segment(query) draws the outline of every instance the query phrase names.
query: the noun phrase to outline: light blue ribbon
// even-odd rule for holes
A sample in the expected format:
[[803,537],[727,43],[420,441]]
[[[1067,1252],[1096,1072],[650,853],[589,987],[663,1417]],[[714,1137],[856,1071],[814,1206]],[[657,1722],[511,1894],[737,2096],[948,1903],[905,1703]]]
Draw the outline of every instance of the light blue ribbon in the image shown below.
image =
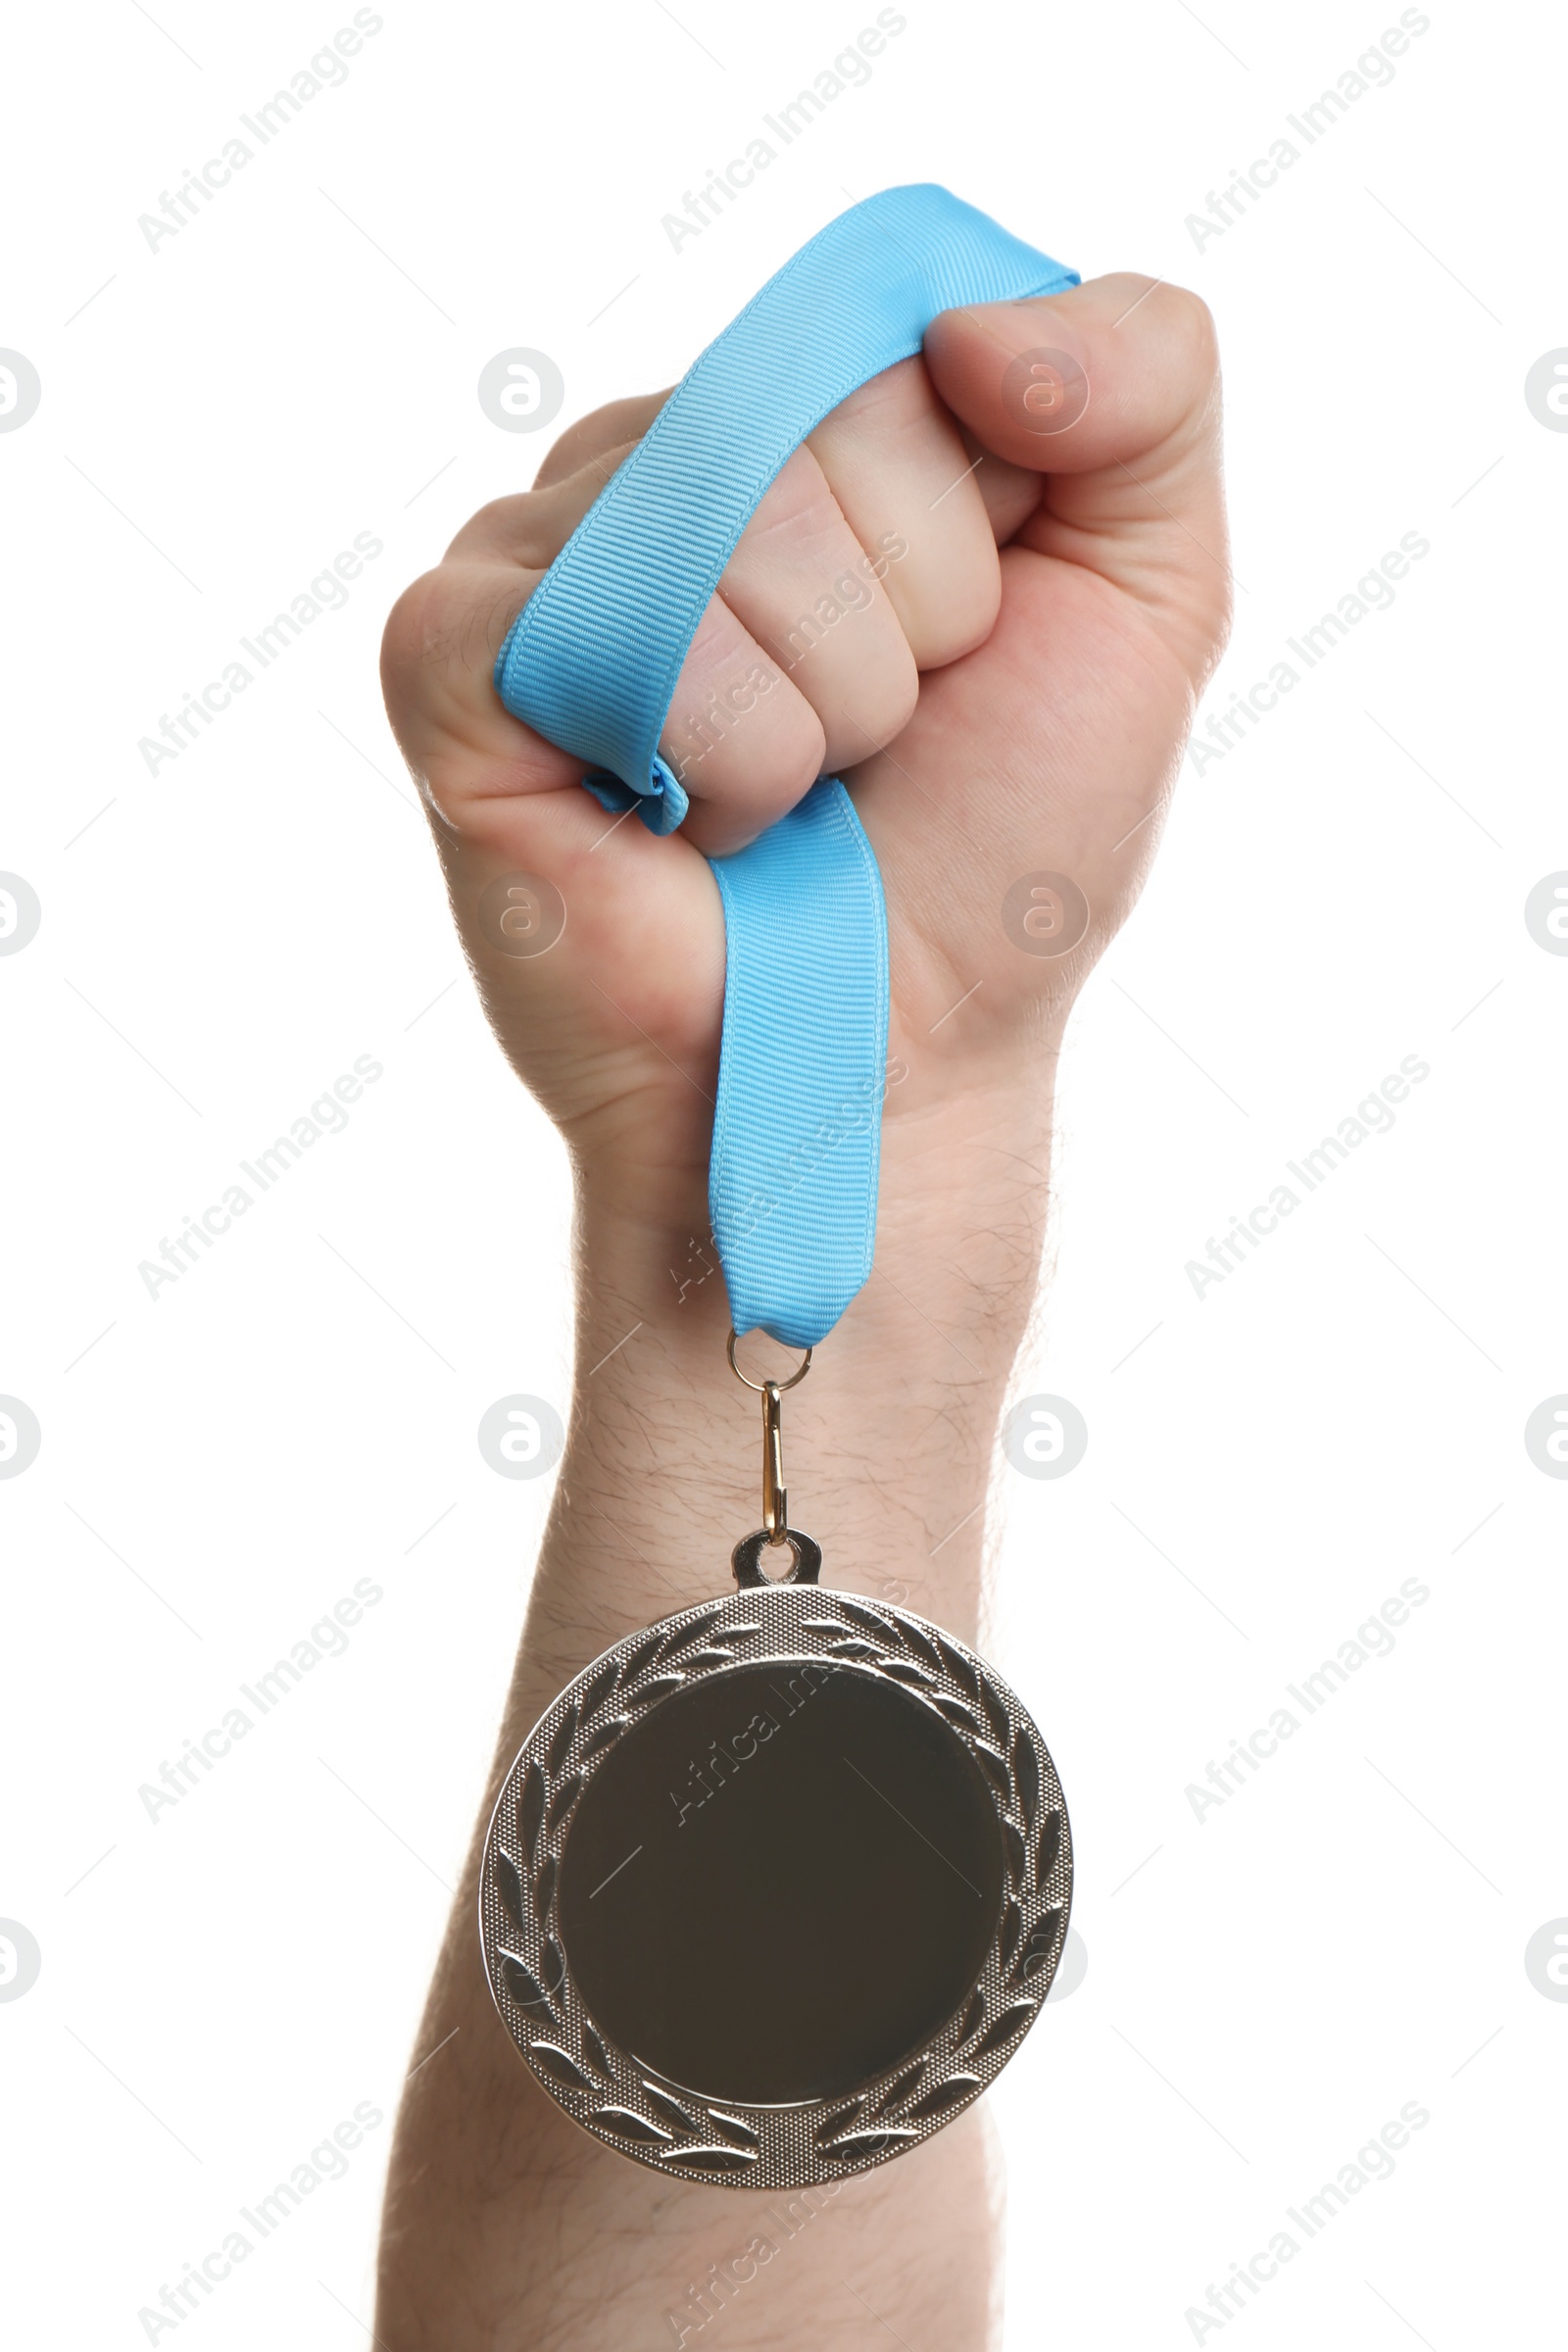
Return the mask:
[[[633,808],[656,835],[675,830],[689,798],[658,748],[686,652],[746,524],[788,457],[834,408],[874,375],[918,352],[930,320],[948,308],[1059,292],[1078,278],[939,186],[886,190],[839,217],[801,249],[701,356],[585,516],[517,617],[497,658],[495,683],[508,710],[586,762],[585,785],[612,811]],[[826,778],[746,851],[712,861],[726,915],[727,975],[710,1189],[710,1214],[737,1333],[760,1326],[792,1347],[819,1343],[866,1280],[873,1256],[888,1009],[886,912],[876,861],[842,782]]]

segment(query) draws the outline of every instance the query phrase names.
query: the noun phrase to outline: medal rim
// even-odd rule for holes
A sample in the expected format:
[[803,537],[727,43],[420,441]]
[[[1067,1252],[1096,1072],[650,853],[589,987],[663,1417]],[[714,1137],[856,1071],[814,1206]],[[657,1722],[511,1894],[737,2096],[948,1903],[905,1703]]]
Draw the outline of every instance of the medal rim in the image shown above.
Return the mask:
[[[478,1896],[481,1953],[493,2003],[522,2060],[559,2106],[597,2140],[668,2179],[769,2191],[828,2185],[887,2162],[929,2138],[972,2105],[1021,2046],[1047,1999],[1065,1944],[1073,1886],[1071,1826],[1053,1758],[1027,1707],[988,1662],[955,1637],[905,1607],[829,1586],[772,1582],[698,1602],[621,1638],[582,1669],[544,1710],[509,1766],[485,1832]],[[585,1765],[579,1749],[602,1712],[629,1730],[693,1682],[754,1661],[748,1645],[722,1646],[747,1622],[760,1628],[754,1662],[839,1661],[874,1673],[929,1706],[981,1772],[1003,1825],[1004,1887],[983,1966],[960,2003],[928,2037],[855,2089],[827,2098],[765,2104],[697,2095],[639,2063],[597,2024],[572,1972],[556,1917],[561,1861],[582,1790],[619,1740],[602,1740]],[[507,1960],[539,1989],[536,2001],[507,1983]],[[1046,1872],[1037,1866],[1052,1814],[1060,1824]]]

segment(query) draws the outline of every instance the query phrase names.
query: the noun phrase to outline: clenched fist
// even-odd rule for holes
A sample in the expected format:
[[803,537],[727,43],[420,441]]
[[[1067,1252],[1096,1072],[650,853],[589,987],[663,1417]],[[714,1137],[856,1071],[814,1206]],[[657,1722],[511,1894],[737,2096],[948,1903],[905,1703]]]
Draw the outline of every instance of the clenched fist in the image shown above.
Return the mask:
[[[740,540],[682,668],[660,749],[692,799],[685,827],[668,840],[609,816],[581,787],[582,762],[506,712],[492,685],[492,662],[510,624],[599,492],[660,410],[662,393],[611,403],[561,436],[530,491],[486,506],[394,609],[382,663],[390,717],[432,816],[465,944],[502,1042],[584,1162],[636,1175],[642,1209],[700,1228],[719,1034],[724,956],[720,901],[707,862],[750,842],[827,773],[843,773],[876,853],[888,892],[893,998],[890,1048],[911,1074],[887,1106],[890,1126],[937,1107],[1026,1051],[1044,1005],[1055,1016],[1136,894],[1195,704],[1225,634],[1228,601],[1215,339],[1202,303],[1169,287],[1118,274],[1053,297],[943,314],[918,357],[891,368],[834,411],[783,467]],[[518,869],[548,881],[567,908],[561,945],[537,959],[509,957],[476,919],[485,885]],[[1062,956],[1040,953],[1060,910],[1041,915],[1027,948],[1003,910],[1012,884],[1039,871],[1067,877],[1088,907],[1088,933]]]

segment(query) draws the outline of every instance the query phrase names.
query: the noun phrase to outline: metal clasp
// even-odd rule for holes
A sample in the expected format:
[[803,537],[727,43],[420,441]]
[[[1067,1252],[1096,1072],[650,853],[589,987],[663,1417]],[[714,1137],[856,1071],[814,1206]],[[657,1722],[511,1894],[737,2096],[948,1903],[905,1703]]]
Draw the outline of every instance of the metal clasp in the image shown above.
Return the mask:
[[731,1329],[725,1348],[731,1369],[742,1383],[762,1398],[762,1533],[769,1547],[784,1545],[788,1538],[788,1496],[782,1456],[782,1395],[804,1379],[811,1364],[812,1350],[808,1347],[802,1364],[788,1380],[754,1382],[739,1369],[735,1353],[737,1334]]

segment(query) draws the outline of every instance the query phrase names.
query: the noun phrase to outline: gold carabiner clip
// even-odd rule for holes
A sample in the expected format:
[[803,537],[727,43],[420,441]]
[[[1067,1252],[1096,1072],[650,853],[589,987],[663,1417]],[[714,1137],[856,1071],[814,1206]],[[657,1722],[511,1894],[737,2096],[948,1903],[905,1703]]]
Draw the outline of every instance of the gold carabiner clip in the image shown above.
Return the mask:
[[802,1381],[810,1367],[812,1350],[808,1347],[802,1366],[784,1383],[771,1380],[756,1383],[741,1372],[735,1358],[736,1333],[731,1329],[726,1349],[729,1364],[739,1381],[761,1396],[763,1440],[762,1464],[762,1522],[769,1547],[784,1544],[788,1525],[788,1498],[782,1456],[782,1394]]

